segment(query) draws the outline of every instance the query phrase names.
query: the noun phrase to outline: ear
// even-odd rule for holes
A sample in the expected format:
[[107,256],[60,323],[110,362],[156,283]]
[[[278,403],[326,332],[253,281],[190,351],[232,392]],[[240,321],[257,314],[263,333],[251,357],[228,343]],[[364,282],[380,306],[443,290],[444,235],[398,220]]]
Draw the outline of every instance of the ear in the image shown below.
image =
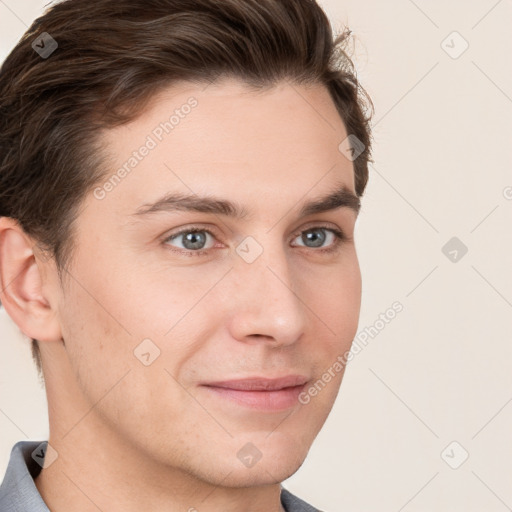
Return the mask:
[[7,217],[0,217],[0,300],[9,315],[24,334],[29,337],[42,341],[59,341],[62,336],[57,312],[51,304],[56,302],[55,298],[45,296],[41,268],[44,264],[41,260],[37,261],[33,248],[35,244],[15,220]]

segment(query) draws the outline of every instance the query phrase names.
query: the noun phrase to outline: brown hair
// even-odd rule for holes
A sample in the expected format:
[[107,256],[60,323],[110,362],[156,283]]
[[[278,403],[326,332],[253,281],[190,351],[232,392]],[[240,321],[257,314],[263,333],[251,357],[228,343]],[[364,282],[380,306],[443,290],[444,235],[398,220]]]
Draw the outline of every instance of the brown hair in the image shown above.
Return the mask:
[[[354,162],[356,194],[361,197],[367,184],[371,137],[370,128],[372,102],[360,85],[346,49],[349,30],[334,37],[327,16],[314,0],[71,0],[64,0],[52,6],[32,24],[0,68],[0,215],[15,219],[41,250],[55,260],[60,278],[73,253],[73,225],[78,216],[81,202],[87,194],[107,173],[100,135],[102,131],[136,119],[154,94],[177,81],[211,82],[220,77],[230,76],[256,87],[270,86],[283,79],[297,83],[323,84],[329,91],[350,135],[355,135],[365,148]],[[33,356],[42,377],[39,348],[36,340],[32,340]],[[58,46],[51,54],[43,55],[37,49],[51,50],[51,40],[44,33],[48,33]]]

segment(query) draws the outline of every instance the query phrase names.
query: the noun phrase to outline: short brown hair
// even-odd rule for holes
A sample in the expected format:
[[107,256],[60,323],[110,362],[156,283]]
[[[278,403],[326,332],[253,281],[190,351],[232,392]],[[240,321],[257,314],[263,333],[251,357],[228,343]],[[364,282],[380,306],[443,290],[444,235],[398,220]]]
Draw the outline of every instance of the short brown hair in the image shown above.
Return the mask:
[[[73,226],[79,214],[81,202],[87,193],[108,174],[100,136],[103,130],[135,120],[154,94],[178,81],[211,82],[226,76],[237,78],[254,87],[273,86],[278,80],[326,85],[348,132],[362,142],[364,149],[354,162],[356,194],[361,197],[367,184],[371,145],[370,120],[373,107],[370,99],[359,83],[346,47],[350,32],[346,30],[335,37],[325,13],[314,0],[93,0],[64,0],[52,6],[34,22],[5,60],[0,70],[0,215],[14,218],[42,251],[54,258],[60,276],[73,255]],[[59,45],[50,55],[41,56],[34,46],[45,32]],[[32,340],[32,353],[42,377],[39,348],[36,340]]]

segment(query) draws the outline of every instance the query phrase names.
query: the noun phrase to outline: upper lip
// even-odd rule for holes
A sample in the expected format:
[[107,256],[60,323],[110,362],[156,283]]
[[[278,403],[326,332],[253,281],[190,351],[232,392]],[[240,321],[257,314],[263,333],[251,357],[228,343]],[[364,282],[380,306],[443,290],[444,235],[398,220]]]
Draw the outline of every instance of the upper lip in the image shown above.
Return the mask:
[[205,383],[202,385],[213,387],[217,387],[236,390],[249,391],[273,391],[291,387],[302,386],[308,381],[307,377],[300,375],[288,375],[276,378],[255,377],[212,382]]

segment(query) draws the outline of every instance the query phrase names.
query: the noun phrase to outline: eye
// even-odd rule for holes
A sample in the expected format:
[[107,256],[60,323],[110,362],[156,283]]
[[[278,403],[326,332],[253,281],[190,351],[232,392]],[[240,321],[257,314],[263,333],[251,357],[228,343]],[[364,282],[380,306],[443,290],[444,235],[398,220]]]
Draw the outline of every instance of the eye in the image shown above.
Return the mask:
[[[191,227],[172,234],[163,240],[163,243],[170,245],[172,250],[186,256],[198,256],[208,254],[210,249],[214,248],[216,239],[214,234],[207,229],[199,227]],[[322,252],[336,251],[339,245],[345,238],[343,232],[330,227],[318,226],[298,232],[294,240],[300,240],[293,245],[316,250]]]
[[334,249],[344,237],[343,233],[340,231],[332,228],[320,227],[315,227],[310,229],[302,231],[296,239],[299,239],[301,243],[298,243],[297,245],[315,249],[317,248]]
[[[214,236],[208,230],[202,229],[187,229],[167,237],[164,242],[168,243],[168,242],[175,247],[189,251],[199,252],[203,250],[207,250],[213,247]],[[170,243],[171,242],[178,242],[176,243]]]

